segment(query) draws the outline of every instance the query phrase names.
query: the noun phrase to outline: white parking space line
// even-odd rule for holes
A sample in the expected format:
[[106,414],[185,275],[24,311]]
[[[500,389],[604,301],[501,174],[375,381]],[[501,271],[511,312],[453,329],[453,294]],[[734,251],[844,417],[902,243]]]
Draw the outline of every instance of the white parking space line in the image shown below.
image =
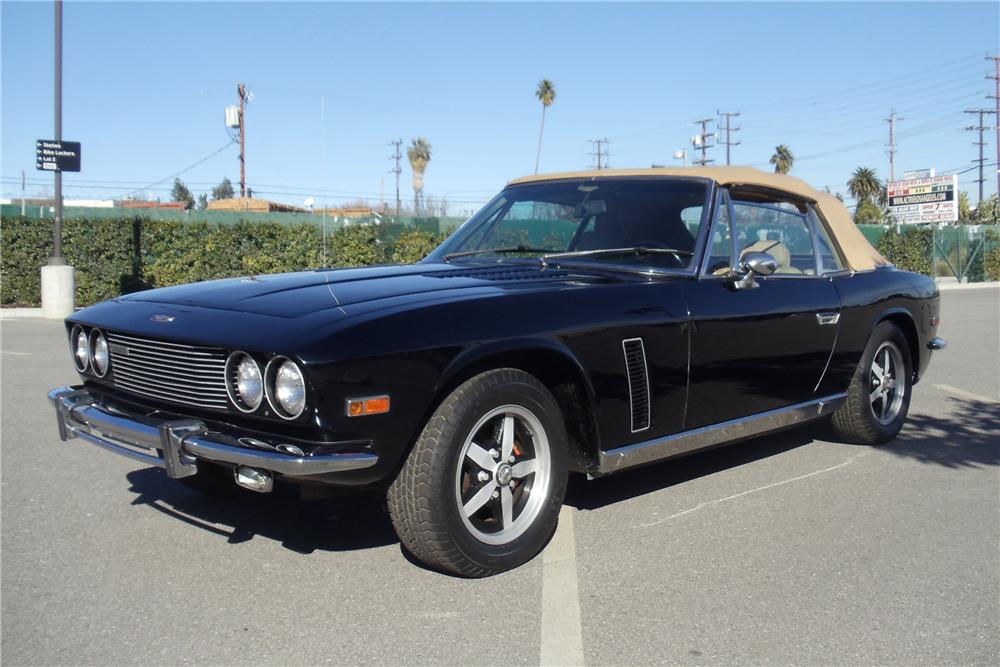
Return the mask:
[[6,350],[0,350],[0,354],[5,354],[15,356],[30,356],[30,353],[19,352]]
[[543,553],[540,665],[544,666],[567,665],[584,665],[581,618],[578,589],[574,526],[574,509],[565,505],[560,512],[557,531]]
[[868,453],[861,452],[838,464],[822,469],[752,489],[714,500],[702,502],[695,506],[650,523],[640,524],[639,527],[644,528],[653,527],[710,506],[716,505],[762,491],[785,485],[790,483],[826,473],[845,467]]
[[934,387],[948,393],[971,400],[990,403],[996,403],[1000,402],[994,399],[945,384],[935,384]]

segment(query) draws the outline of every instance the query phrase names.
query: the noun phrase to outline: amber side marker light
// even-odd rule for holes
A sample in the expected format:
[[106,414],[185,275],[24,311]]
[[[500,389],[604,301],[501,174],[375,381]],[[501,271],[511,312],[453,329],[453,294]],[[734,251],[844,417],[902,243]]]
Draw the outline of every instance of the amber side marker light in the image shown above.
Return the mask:
[[346,403],[346,415],[350,417],[365,416],[369,415],[387,413],[390,409],[390,398],[386,395],[377,396],[353,399],[348,399]]

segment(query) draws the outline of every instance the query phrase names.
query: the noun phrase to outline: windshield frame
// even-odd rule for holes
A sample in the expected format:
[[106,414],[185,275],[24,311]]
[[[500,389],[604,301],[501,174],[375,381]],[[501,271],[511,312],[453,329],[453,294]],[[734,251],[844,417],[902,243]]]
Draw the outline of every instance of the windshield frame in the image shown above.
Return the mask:
[[[523,263],[541,264],[545,266],[572,266],[649,275],[696,275],[700,268],[717,197],[718,183],[713,179],[705,177],[685,176],[601,176],[531,181],[507,186],[464,223],[447,239],[424,259],[423,263],[451,262],[488,264]],[[484,225],[491,227],[497,223],[502,215],[515,202],[505,196],[508,192],[534,187],[540,184],[585,183],[622,180],[637,181],[688,181],[705,186],[705,195],[692,260],[687,268],[671,268],[617,263],[583,257],[543,259],[540,254],[538,258],[496,257],[489,258],[473,255],[446,260],[445,256],[455,251],[466,242],[471,235],[481,231]]]

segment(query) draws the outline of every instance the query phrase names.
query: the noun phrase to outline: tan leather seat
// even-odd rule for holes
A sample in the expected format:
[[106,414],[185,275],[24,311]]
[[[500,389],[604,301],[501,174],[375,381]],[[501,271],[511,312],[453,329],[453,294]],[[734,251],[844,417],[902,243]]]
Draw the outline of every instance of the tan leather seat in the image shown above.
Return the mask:
[[789,249],[781,242],[774,240],[766,240],[753,243],[742,250],[741,255],[741,259],[746,252],[764,252],[769,254],[776,259],[777,266],[776,274],[803,274],[801,270],[791,265],[791,257]]

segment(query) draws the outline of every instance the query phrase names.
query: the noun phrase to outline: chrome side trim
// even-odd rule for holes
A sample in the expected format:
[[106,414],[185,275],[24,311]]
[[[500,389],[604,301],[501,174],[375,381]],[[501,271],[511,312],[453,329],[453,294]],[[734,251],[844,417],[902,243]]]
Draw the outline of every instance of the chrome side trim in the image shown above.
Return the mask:
[[599,459],[599,472],[604,475],[636,466],[670,458],[701,449],[749,438],[775,430],[831,414],[846,400],[847,393],[840,393],[827,397],[729,421],[601,452]]
[[818,312],[816,315],[817,323],[820,325],[835,325],[839,322],[840,314],[839,312]]

